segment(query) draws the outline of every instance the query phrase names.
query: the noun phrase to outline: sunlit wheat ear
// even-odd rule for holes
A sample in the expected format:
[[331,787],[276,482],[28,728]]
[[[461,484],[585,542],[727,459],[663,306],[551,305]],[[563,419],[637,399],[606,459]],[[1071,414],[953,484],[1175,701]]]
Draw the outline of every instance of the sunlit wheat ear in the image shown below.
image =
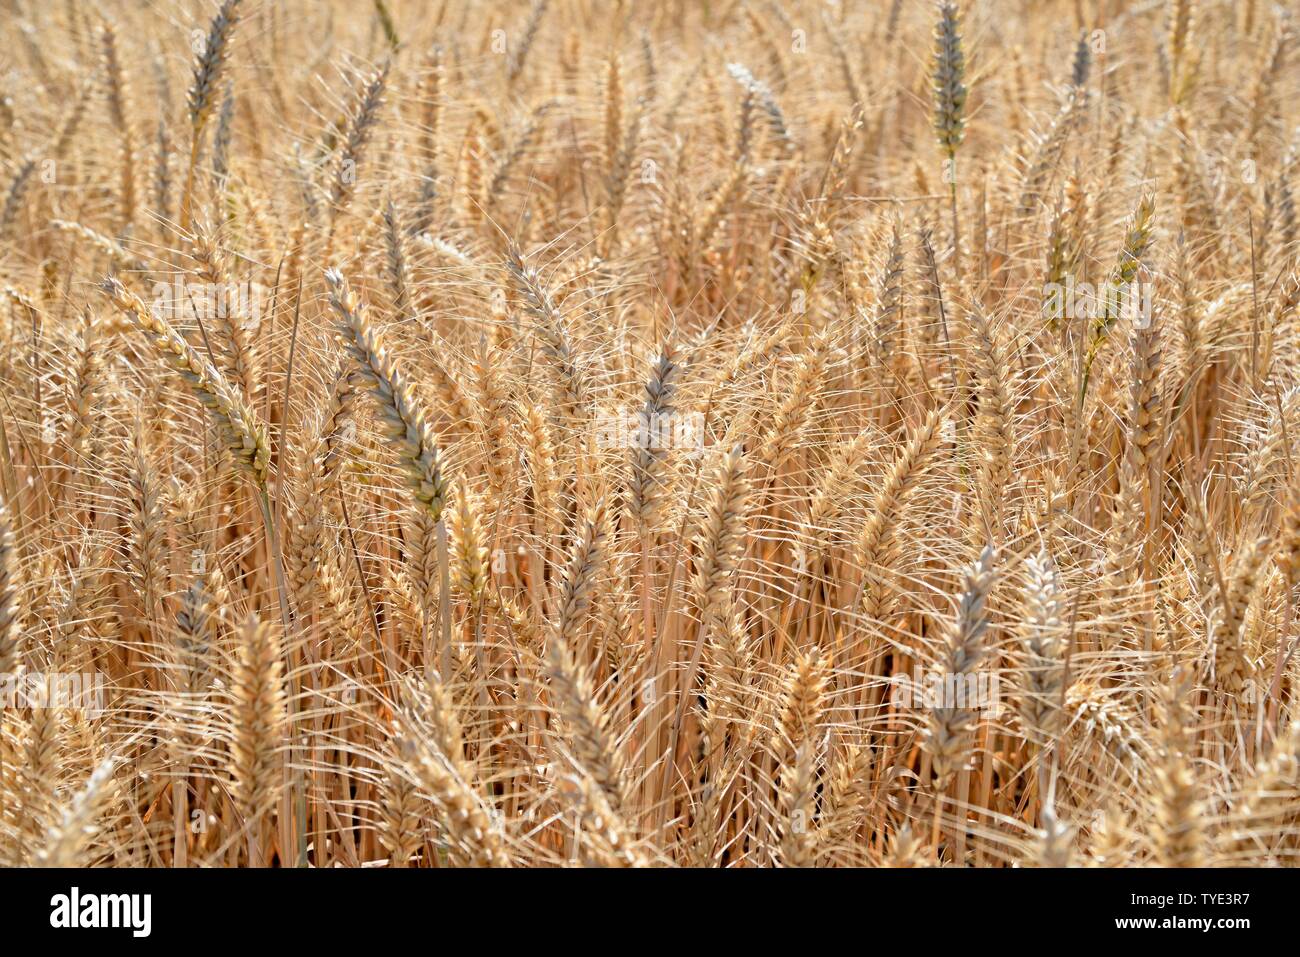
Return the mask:
[[10,239],[17,219],[34,178],[37,168],[36,158],[29,158],[20,165],[10,181],[6,191],[3,204],[0,204],[0,240]]
[[546,672],[553,697],[551,705],[561,719],[564,745],[580,768],[600,789],[611,810],[617,814],[629,803],[622,760],[610,731],[607,719],[597,701],[587,669],[575,658],[572,647],[591,601],[592,591],[605,559],[608,536],[603,504],[598,501],[583,517],[560,581],[554,624],[547,635]]
[[397,208],[390,197],[385,203],[382,213],[384,229],[384,241],[387,260],[387,277],[394,310],[398,319],[410,316],[412,312],[412,304],[410,286],[410,253],[407,247],[407,234],[403,229]]
[[533,0],[519,43],[511,49],[510,53],[507,77],[509,83],[513,85],[524,69],[529,53],[532,48],[546,12],[550,4],[550,0]]
[[116,760],[109,758],[98,765],[82,788],[60,814],[58,820],[46,834],[45,845],[37,854],[36,866],[62,868],[85,867],[90,864],[90,850],[100,826],[99,818],[102,810],[112,796]]
[[822,335],[798,359],[787,389],[783,394],[765,439],[753,456],[755,462],[763,464],[768,471],[775,472],[795,453],[798,441],[808,422],[824,384],[823,377],[830,355],[830,342],[828,336]]
[[1098,816],[1098,820],[1093,825],[1089,850],[1089,866],[1109,868],[1123,866],[1130,859],[1132,838],[1127,817],[1117,804],[1111,804]]
[[[219,339],[216,349],[222,371],[228,370],[236,385],[250,401],[254,400],[257,385],[258,369],[253,343],[244,327],[244,316],[239,315],[237,309],[216,308],[213,324],[220,336],[210,333],[214,339]],[[230,267],[231,260],[212,226],[198,218],[193,226],[191,255],[197,265],[198,276],[212,290],[232,289]]]
[[1043,552],[1026,560],[1027,582],[1023,594],[1020,630],[1023,659],[1020,664],[1023,681],[1018,702],[1021,720],[1027,738],[1042,746],[1055,740],[1063,726],[1067,642],[1068,638],[1065,605],[1056,569],[1048,553]]
[[100,286],[114,305],[132,319],[149,337],[154,348],[208,411],[219,431],[223,444],[239,467],[247,473],[259,489],[266,489],[270,450],[265,427],[246,401],[205,358],[163,320],[152,313],[136,294],[129,291],[116,278],[106,278]]
[[1156,864],[1165,867],[1197,867],[1204,863],[1205,839],[1203,831],[1203,804],[1192,764],[1188,757],[1183,698],[1187,692],[1186,678],[1177,672],[1170,686],[1161,689],[1160,761],[1155,770],[1151,837]]
[[487,541],[482,519],[483,502],[461,481],[457,485],[449,521],[449,532],[451,539],[451,582],[473,607],[477,607],[482,600],[487,587],[489,564]]
[[860,849],[854,846],[856,833],[870,816],[869,811],[876,792],[874,777],[878,757],[872,749],[850,744],[828,769],[829,786],[824,793],[822,819],[818,844],[820,856],[819,863],[829,863],[844,860],[850,864],[860,860]]
[[[1062,288],[1077,272],[1082,251],[1078,238],[1072,230],[1074,211],[1067,204],[1068,189],[1063,190],[1051,213],[1046,244],[1046,254],[1043,278],[1045,290]],[[1070,318],[1064,315],[1064,308],[1051,300],[1048,296],[1044,296],[1043,317],[1049,329],[1056,333]]]
[[781,840],[777,858],[783,867],[805,867],[813,864],[816,845],[815,798],[816,774],[821,752],[820,729],[830,671],[829,659],[814,650],[802,655],[789,667],[782,690],[782,698],[772,742],[773,753],[778,763],[778,802],[780,813]]
[[348,358],[341,358],[335,366],[328,395],[323,409],[320,428],[322,445],[321,477],[326,486],[333,486],[338,480],[344,465],[352,453],[348,439],[356,429],[355,416],[360,391],[355,381],[357,374]]
[[335,213],[345,208],[349,203],[355,190],[358,179],[358,167],[377,126],[387,84],[391,61],[385,60],[369,77],[359,92],[348,122],[345,138],[333,170],[330,200]]
[[816,740],[818,725],[823,710],[830,671],[830,660],[815,649],[798,657],[787,669],[782,689],[776,727],[772,743],[773,752],[783,759],[791,757],[802,743]]
[[1280,732],[1267,756],[1259,762],[1232,803],[1228,823],[1219,840],[1219,860],[1214,863],[1239,864],[1262,856],[1270,862],[1278,855],[1286,839],[1293,834],[1300,794],[1300,722],[1292,722]]
[[476,791],[473,772],[464,757],[463,733],[449,696],[436,675],[423,685],[408,681],[403,687],[403,705],[399,711],[394,743],[406,772],[425,797],[433,801],[438,809],[443,832],[459,861],[475,866],[502,867],[510,864],[500,823],[496,814]]
[[1262,575],[1272,551],[1272,541],[1264,537],[1243,543],[1225,575],[1218,619],[1214,632],[1214,659],[1217,682],[1228,692],[1238,695],[1251,679],[1255,669],[1247,648],[1243,644],[1243,627],[1250,602],[1261,582]]
[[292,521],[286,523],[284,546],[286,569],[289,582],[300,604],[310,604],[314,595],[315,577],[327,536],[325,532],[327,496],[327,487],[321,476],[325,442],[322,432],[325,427],[321,417],[313,417],[312,421],[305,423],[297,444],[296,454],[289,476]]
[[1071,132],[1078,124],[1082,94],[1077,90],[1072,90],[1067,95],[1058,112],[1047,128],[1037,139],[1034,159],[1025,171],[1019,208],[1020,213],[1030,213],[1042,194],[1043,187],[1053,172],[1059,167],[1066,142]]
[[1071,866],[1073,859],[1074,829],[1061,822],[1050,802],[1043,807],[1040,816],[1042,826],[1038,833],[1034,851],[1034,863],[1039,867],[1060,868]]
[[134,271],[143,271],[147,269],[146,264],[128,251],[116,240],[81,223],[58,219],[48,222],[51,227],[78,237],[106,255],[116,267]]
[[589,413],[590,387],[587,372],[575,349],[567,319],[556,305],[551,292],[535,268],[526,264],[518,247],[511,243],[507,252],[507,268],[521,291],[526,309],[534,320],[534,329],[542,354],[551,370],[558,413],[573,424],[583,421]]
[[1010,368],[1001,339],[989,318],[978,308],[969,313],[969,323],[973,340],[973,352],[978,358],[977,384],[978,411],[972,431],[977,450],[977,494],[984,512],[986,525],[996,536],[1001,534],[1000,506],[1008,494],[1015,443],[1012,416],[1012,402],[1008,380]]
[[852,497],[865,482],[864,475],[872,446],[872,437],[866,429],[855,437],[842,443],[835,451],[834,456],[810,497],[806,521],[800,532],[807,542],[800,545],[806,551],[816,551],[830,538],[837,529],[845,509],[850,505]]
[[66,424],[66,440],[69,464],[75,469],[84,469],[90,473],[98,457],[101,441],[100,431],[95,427],[101,423],[102,411],[100,402],[106,383],[104,347],[99,326],[93,319],[89,309],[82,315],[69,359],[69,370],[66,390],[69,409]]
[[715,626],[709,630],[705,696],[709,726],[705,731],[716,736],[726,732],[726,723],[748,720],[754,691],[753,684],[755,675],[753,649],[747,637],[741,612],[734,604],[715,610]]
[[748,95],[752,97],[762,109],[767,125],[780,144],[784,153],[792,152],[797,148],[791,136],[785,114],[771,88],[765,83],[756,78],[750,70],[740,63],[729,63],[727,69],[730,74]]
[[128,518],[131,534],[127,549],[130,577],[138,592],[146,618],[153,615],[153,601],[160,596],[159,589],[164,585],[165,571],[164,558],[166,545],[165,502],[159,477],[154,467],[143,422],[137,418],[132,436],[132,455],[128,466],[127,485],[131,508]]
[[673,414],[673,397],[683,371],[670,340],[651,361],[651,369],[644,386],[646,400],[639,414],[638,430],[630,451],[631,467],[629,510],[638,522],[646,529],[653,527],[665,491],[667,462],[667,444],[654,440]]
[[556,597],[552,633],[565,642],[572,641],[589,609],[596,580],[605,561],[609,530],[607,526],[608,517],[604,500],[600,499],[587,508],[580,522],[561,576]]
[[17,581],[16,577],[17,555],[13,530],[8,506],[0,501],[0,676],[12,675],[16,671],[20,658],[20,635],[17,625],[19,614]]
[[812,740],[802,742],[796,749],[792,760],[781,769],[779,797],[783,818],[779,859],[782,867],[809,867],[813,865],[816,842],[813,818],[815,812],[816,766],[818,749]]
[[577,814],[581,827],[581,839],[578,850],[580,861],[584,866],[621,868],[650,866],[650,862],[629,833],[624,818],[609,805],[605,792],[588,777],[580,776],[563,781],[560,789],[561,794],[569,798]]
[[534,520],[543,539],[551,541],[556,523],[558,488],[559,483],[556,468],[555,449],[547,417],[540,407],[529,403],[524,414],[524,450],[528,473],[531,481],[534,505]]
[[1104,689],[1086,681],[1076,681],[1067,689],[1066,702],[1070,718],[1069,725],[1080,734],[1089,738],[1100,753],[1108,754],[1129,768],[1137,767],[1149,754],[1150,748],[1137,717],[1119,700]]
[[223,94],[220,108],[217,115],[217,125],[213,134],[211,166],[213,189],[214,194],[219,197],[225,193],[229,178],[236,98],[233,81],[226,79],[223,84]]
[[330,289],[330,303],[339,317],[338,330],[344,350],[355,364],[358,373],[372,397],[379,418],[403,468],[407,486],[417,503],[436,521],[440,518],[448,496],[448,485],[435,435],[423,407],[411,389],[396,360],[388,354],[377,331],[370,322],[363,305],[338,270],[329,270],[325,277]]
[[176,633],[173,647],[174,665],[179,673],[177,680],[181,690],[191,693],[202,690],[209,671],[212,634],[215,627],[213,602],[204,580],[195,580],[182,594],[175,621]]
[[379,783],[378,811],[380,818],[376,831],[377,840],[391,855],[392,866],[401,867],[409,866],[412,857],[424,843],[425,827],[422,817],[424,809],[416,786],[404,769],[397,739],[391,737],[385,744],[382,778]]
[[729,585],[744,546],[744,536],[750,485],[747,475],[747,464],[741,447],[737,446],[722,457],[715,470],[705,507],[695,533],[695,542],[697,555],[694,588],[702,616],[709,621],[724,608]]
[[29,864],[50,828],[56,823],[56,797],[60,774],[59,763],[64,750],[64,738],[56,708],[33,708],[25,723],[5,722],[7,760],[0,770],[5,775],[4,787],[12,801],[6,829],[13,837],[9,839],[6,856],[16,867]]
[[600,790],[610,809],[616,813],[630,805],[623,761],[613,735],[610,723],[596,699],[586,668],[575,660],[567,644],[554,631],[548,639],[547,656],[547,673],[554,698],[552,706],[561,722],[560,729],[565,747],[581,770]]
[[287,732],[286,695],[278,636],[268,624],[251,617],[237,627],[235,658],[232,668],[230,713],[231,731],[229,770],[232,796],[246,828],[255,829],[257,820],[268,812],[275,802],[281,781],[281,750]]
[[473,402],[455,386],[450,375],[435,376],[439,380],[435,384],[456,419],[465,422],[478,421],[489,451],[486,466],[489,488],[493,497],[500,497],[516,478],[517,468],[523,461],[511,452],[517,447],[514,439],[519,422],[520,409],[511,392],[508,375],[509,347],[493,345],[485,335],[480,339],[470,367],[473,383]]
[[878,282],[877,307],[873,332],[873,342],[878,358],[884,362],[896,353],[898,345],[898,332],[901,324],[904,293],[904,246],[901,225],[896,219],[891,226],[891,236],[888,254]]
[[[995,578],[995,554],[991,548],[986,548],[974,565],[965,573],[962,592],[955,619],[946,630],[945,644],[939,663],[945,677],[963,678],[974,673],[986,653],[985,636],[988,625],[987,599]],[[979,714],[975,707],[964,707],[955,702],[948,702],[931,710],[922,737],[923,746],[931,756],[937,787],[941,788],[970,761],[973,730]]]
[[908,502],[941,442],[945,412],[937,408],[931,411],[896,456],[871,500],[866,519],[856,541],[854,559],[862,571],[863,611],[874,618],[883,617],[889,609],[891,589],[888,580],[888,573],[897,559],[896,537],[899,521]]
[[390,855],[391,867],[412,867],[411,859],[425,842],[424,804],[418,789],[402,766],[402,757],[398,749],[398,741],[391,736],[384,744],[382,776],[378,789],[378,813],[381,819],[376,828],[376,837]]
[[884,861],[885,866],[897,868],[918,868],[934,866],[935,862],[927,856],[925,845],[913,832],[909,825],[905,825],[892,835]]
[[1162,358],[1160,327],[1153,317],[1148,317],[1148,321],[1135,323],[1131,338],[1130,383],[1130,396],[1128,406],[1128,422],[1129,440],[1124,467],[1126,475],[1124,481],[1132,491],[1134,486],[1148,484],[1153,455],[1158,452],[1162,428],[1162,397],[1159,390],[1159,380]]

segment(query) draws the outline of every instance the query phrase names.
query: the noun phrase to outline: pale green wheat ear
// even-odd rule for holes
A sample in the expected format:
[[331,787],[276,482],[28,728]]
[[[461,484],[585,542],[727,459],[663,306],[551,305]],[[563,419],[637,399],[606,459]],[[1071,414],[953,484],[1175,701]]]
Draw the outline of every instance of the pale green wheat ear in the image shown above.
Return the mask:
[[240,16],[241,0],[225,0],[211,22],[204,46],[195,64],[193,81],[187,92],[187,111],[191,129],[191,148],[181,205],[181,229],[189,227],[194,188],[194,173],[198,163],[205,131],[212,114],[221,82],[227,67],[232,38]]
[[963,141],[965,133],[965,109],[967,89],[964,83],[965,71],[965,59],[960,31],[960,15],[956,5],[948,0],[938,3],[939,18],[934,31],[935,44],[933,57],[932,84],[934,104],[933,126],[940,145],[951,159]]
[[1086,396],[1092,365],[1124,310],[1126,296],[1132,294],[1128,287],[1137,280],[1146,254],[1153,240],[1155,199],[1153,194],[1146,194],[1140,200],[1127,229],[1125,241],[1109,279],[1111,289],[1117,291],[1116,297],[1107,297],[1105,307],[1093,321],[1084,363],[1080,392],[1080,404]]
[[1087,86],[1092,64],[1091,48],[1086,31],[1081,34],[1076,46],[1074,58],[1072,62],[1072,84],[1076,89],[1081,90]]
[[193,81],[187,93],[187,105],[191,124],[197,132],[201,132],[211,114],[229,54],[230,42],[239,18],[241,0],[226,0],[212,21],[207,36],[203,51],[195,65]]
[[948,0],[941,0],[938,6],[939,18],[935,28],[932,76],[933,104],[933,126],[939,145],[946,155],[944,179],[948,182],[952,231],[953,268],[958,280],[962,279],[960,229],[958,215],[956,168],[956,153],[965,136],[967,88],[964,82],[966,67],[960,28],[960,15],[956,5]]

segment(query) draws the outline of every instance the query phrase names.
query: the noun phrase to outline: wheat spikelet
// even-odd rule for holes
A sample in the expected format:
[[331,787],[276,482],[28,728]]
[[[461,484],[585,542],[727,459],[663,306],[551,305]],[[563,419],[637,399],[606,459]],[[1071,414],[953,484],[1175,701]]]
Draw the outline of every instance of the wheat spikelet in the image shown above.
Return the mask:
[[[986,604],[994,573],[994,552],[987,547],[966,574],[955,620],[947,631],[942,667],[944,675],[963,676],[973,673],[985,654],[984,638],[988,623]],[[953,702],[931,709],[923,737],[924,745],[931,755],[938,788],[942,788],[970,759],[972,726],[976,719],[976,711]]]

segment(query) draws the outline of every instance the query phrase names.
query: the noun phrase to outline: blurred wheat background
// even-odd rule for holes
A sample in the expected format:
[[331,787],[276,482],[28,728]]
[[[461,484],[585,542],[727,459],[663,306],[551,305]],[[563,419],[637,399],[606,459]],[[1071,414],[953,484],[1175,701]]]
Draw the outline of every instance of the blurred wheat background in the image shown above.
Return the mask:
[[[1290,865],[1300,847],[1300,745],[1296,605],[1300,560],[1297,215],[1299,52],[1290,3],[1115,0],[662,0],[381,0],[358,2],[0,0],[0,862],[13,865],[286,866],[943,866]],[[96,695],[30,694],[62,676],[83,676]]]

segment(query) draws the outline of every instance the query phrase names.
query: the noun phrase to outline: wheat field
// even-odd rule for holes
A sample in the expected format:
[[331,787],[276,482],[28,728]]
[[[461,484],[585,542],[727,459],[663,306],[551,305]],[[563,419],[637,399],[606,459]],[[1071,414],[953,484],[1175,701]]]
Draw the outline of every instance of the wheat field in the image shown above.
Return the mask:
[[1290,866],[1300,850],[1300,393],[1296,181],[1300,173],[1300,26],[1286,7],[1250,0],[661,0],[225,0],[0,0],[0,863],[13,866],[354,867]]

